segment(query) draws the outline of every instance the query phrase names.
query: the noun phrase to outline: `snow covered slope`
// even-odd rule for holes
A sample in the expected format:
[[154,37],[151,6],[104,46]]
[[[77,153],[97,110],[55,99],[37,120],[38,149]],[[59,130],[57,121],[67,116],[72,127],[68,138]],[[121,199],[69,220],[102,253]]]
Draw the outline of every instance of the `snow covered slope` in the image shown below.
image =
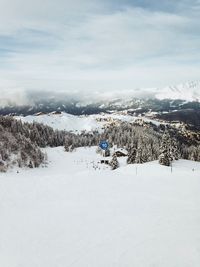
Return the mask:
[[77,116],[61,112],[63,113],[59,114],[51,114],[53,113],[42,115],[36,116],[32,115],[24,117],[17,117],[15,118],[20,119],[24,122],[33,122],[33,121],[44,124],[50,126],[55,129],[61,130],[65,130],[69,131],[78,132],[86,130],[87,131],[91,131],[96,129],[100,129],[106,124],[114,120],[129,121],[134,121],[135,118],[131,116],[127,115],[111,114],[112,115],[107,114],[99,115],[89,115]]
[[176,86],[172,86],[166,87],[162,89],[158,90],[159,91],[155,94],[157,98],[161,100],[166,99],[172,99],[176,100],[177,99],[189,101],[200,101],[200,82],[187,82],[189,83],[181,84]]
[[50,126],[54,129],[72,131],[81,131],[83,130],[90,131],[99,127],[99,125],[93,116],[78,116],[72,115],[65,113],[61,113],[63,114],[56,114],[58,115],[52,114],[48,114],[37,116],[32,115],[24,117],[20,117],[20,119],[24,122],[34,122],[42,123],[46,125]]
[[14,171],[0,175],[0,267],[53,267],[57,266],[64,267],[148,267],[152,266],[161,267],[200,267],[200,196],[199,192],[200,184],[200,163],[181,160],[174,164],[172,174],[169,167],[160,166],[155,162],[138,165],[123,166],[114,172],[105,167],[95,168],[99,159],[95,152],[95,148],[87,149],[82,148],[72,153],[65,153],[62,148],[47,149],[50,162],[49,167],[36,169]]

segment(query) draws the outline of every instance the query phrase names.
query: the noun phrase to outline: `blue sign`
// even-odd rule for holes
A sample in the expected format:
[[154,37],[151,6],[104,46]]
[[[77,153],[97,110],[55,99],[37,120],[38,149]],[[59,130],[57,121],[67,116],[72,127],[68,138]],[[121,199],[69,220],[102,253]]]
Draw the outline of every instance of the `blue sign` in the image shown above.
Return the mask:
[[106,141],[101,141],[99,145],[102,150],[107,150],[109,146],[108,142]]

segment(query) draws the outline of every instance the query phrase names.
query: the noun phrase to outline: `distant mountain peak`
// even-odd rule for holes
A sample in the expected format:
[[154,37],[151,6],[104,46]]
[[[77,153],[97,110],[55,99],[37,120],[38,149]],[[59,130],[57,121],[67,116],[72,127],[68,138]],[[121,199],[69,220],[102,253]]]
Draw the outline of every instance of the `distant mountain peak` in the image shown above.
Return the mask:
[[160,100],[167,99],[173,99],[173,100],[177,99],[189,101],[200,101],[200,81],[192,81],[182,84],[181,84],[174,86],[169,86],[161,89],[156,93],[155,97]]

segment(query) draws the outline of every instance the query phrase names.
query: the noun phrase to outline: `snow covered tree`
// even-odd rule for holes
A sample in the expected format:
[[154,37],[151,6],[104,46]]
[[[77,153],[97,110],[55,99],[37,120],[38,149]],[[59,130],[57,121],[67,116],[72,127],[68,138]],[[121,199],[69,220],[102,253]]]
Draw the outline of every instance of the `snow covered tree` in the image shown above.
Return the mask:
[[31,161],[29,161],[28,167],[31,168],[33,168],[33,162]]
[[172,160],[178,160],[180,156],[179,153],[178,146],[176,141],[174,137],[171,142],[171,151],[170,152]]
[[127,163],[128,164],[134,164],[136,159],[136,148],[134,147],[133,146],[128,154]]
[[168,133],[165,133],[163,136],[160,148],[159,162],[161,165],[170,166],[171,158],[170,154],[170,150],[171,146],[170,137]]
[[114,170],[118,168],[119,166],[119,164],[116,154],[113,154],[112,160],[110,162],[111,169]]
[[190,151],[189,155],[190,153],[189,159],[195,161],[199,160],[198,159],[198,155],[199,157],[198,152],[198,146],[197,148],[193,146],[191,146],[189,150],[190,150]]
[[137,149],[136,151],[136,155],[135,162],[141,164],[139,163],[144,163],[145,161],[144,156],[143,158],[144,152],[144,147],[143,140],[140,138],[138,141]]

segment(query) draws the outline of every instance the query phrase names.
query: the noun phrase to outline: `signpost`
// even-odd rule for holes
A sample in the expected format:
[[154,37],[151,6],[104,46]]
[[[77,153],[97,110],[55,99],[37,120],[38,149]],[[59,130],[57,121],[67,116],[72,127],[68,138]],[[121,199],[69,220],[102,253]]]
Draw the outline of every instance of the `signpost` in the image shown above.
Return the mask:
[[99,146],[103,151],[103,156],[106,157],[106,156],[109,151],[109,144],[106,140],[102,140],[99,145]]
[[109,147],[109,145],[107,141],[103,140],[102,140],[99,145],[101,149],[106,151]]

